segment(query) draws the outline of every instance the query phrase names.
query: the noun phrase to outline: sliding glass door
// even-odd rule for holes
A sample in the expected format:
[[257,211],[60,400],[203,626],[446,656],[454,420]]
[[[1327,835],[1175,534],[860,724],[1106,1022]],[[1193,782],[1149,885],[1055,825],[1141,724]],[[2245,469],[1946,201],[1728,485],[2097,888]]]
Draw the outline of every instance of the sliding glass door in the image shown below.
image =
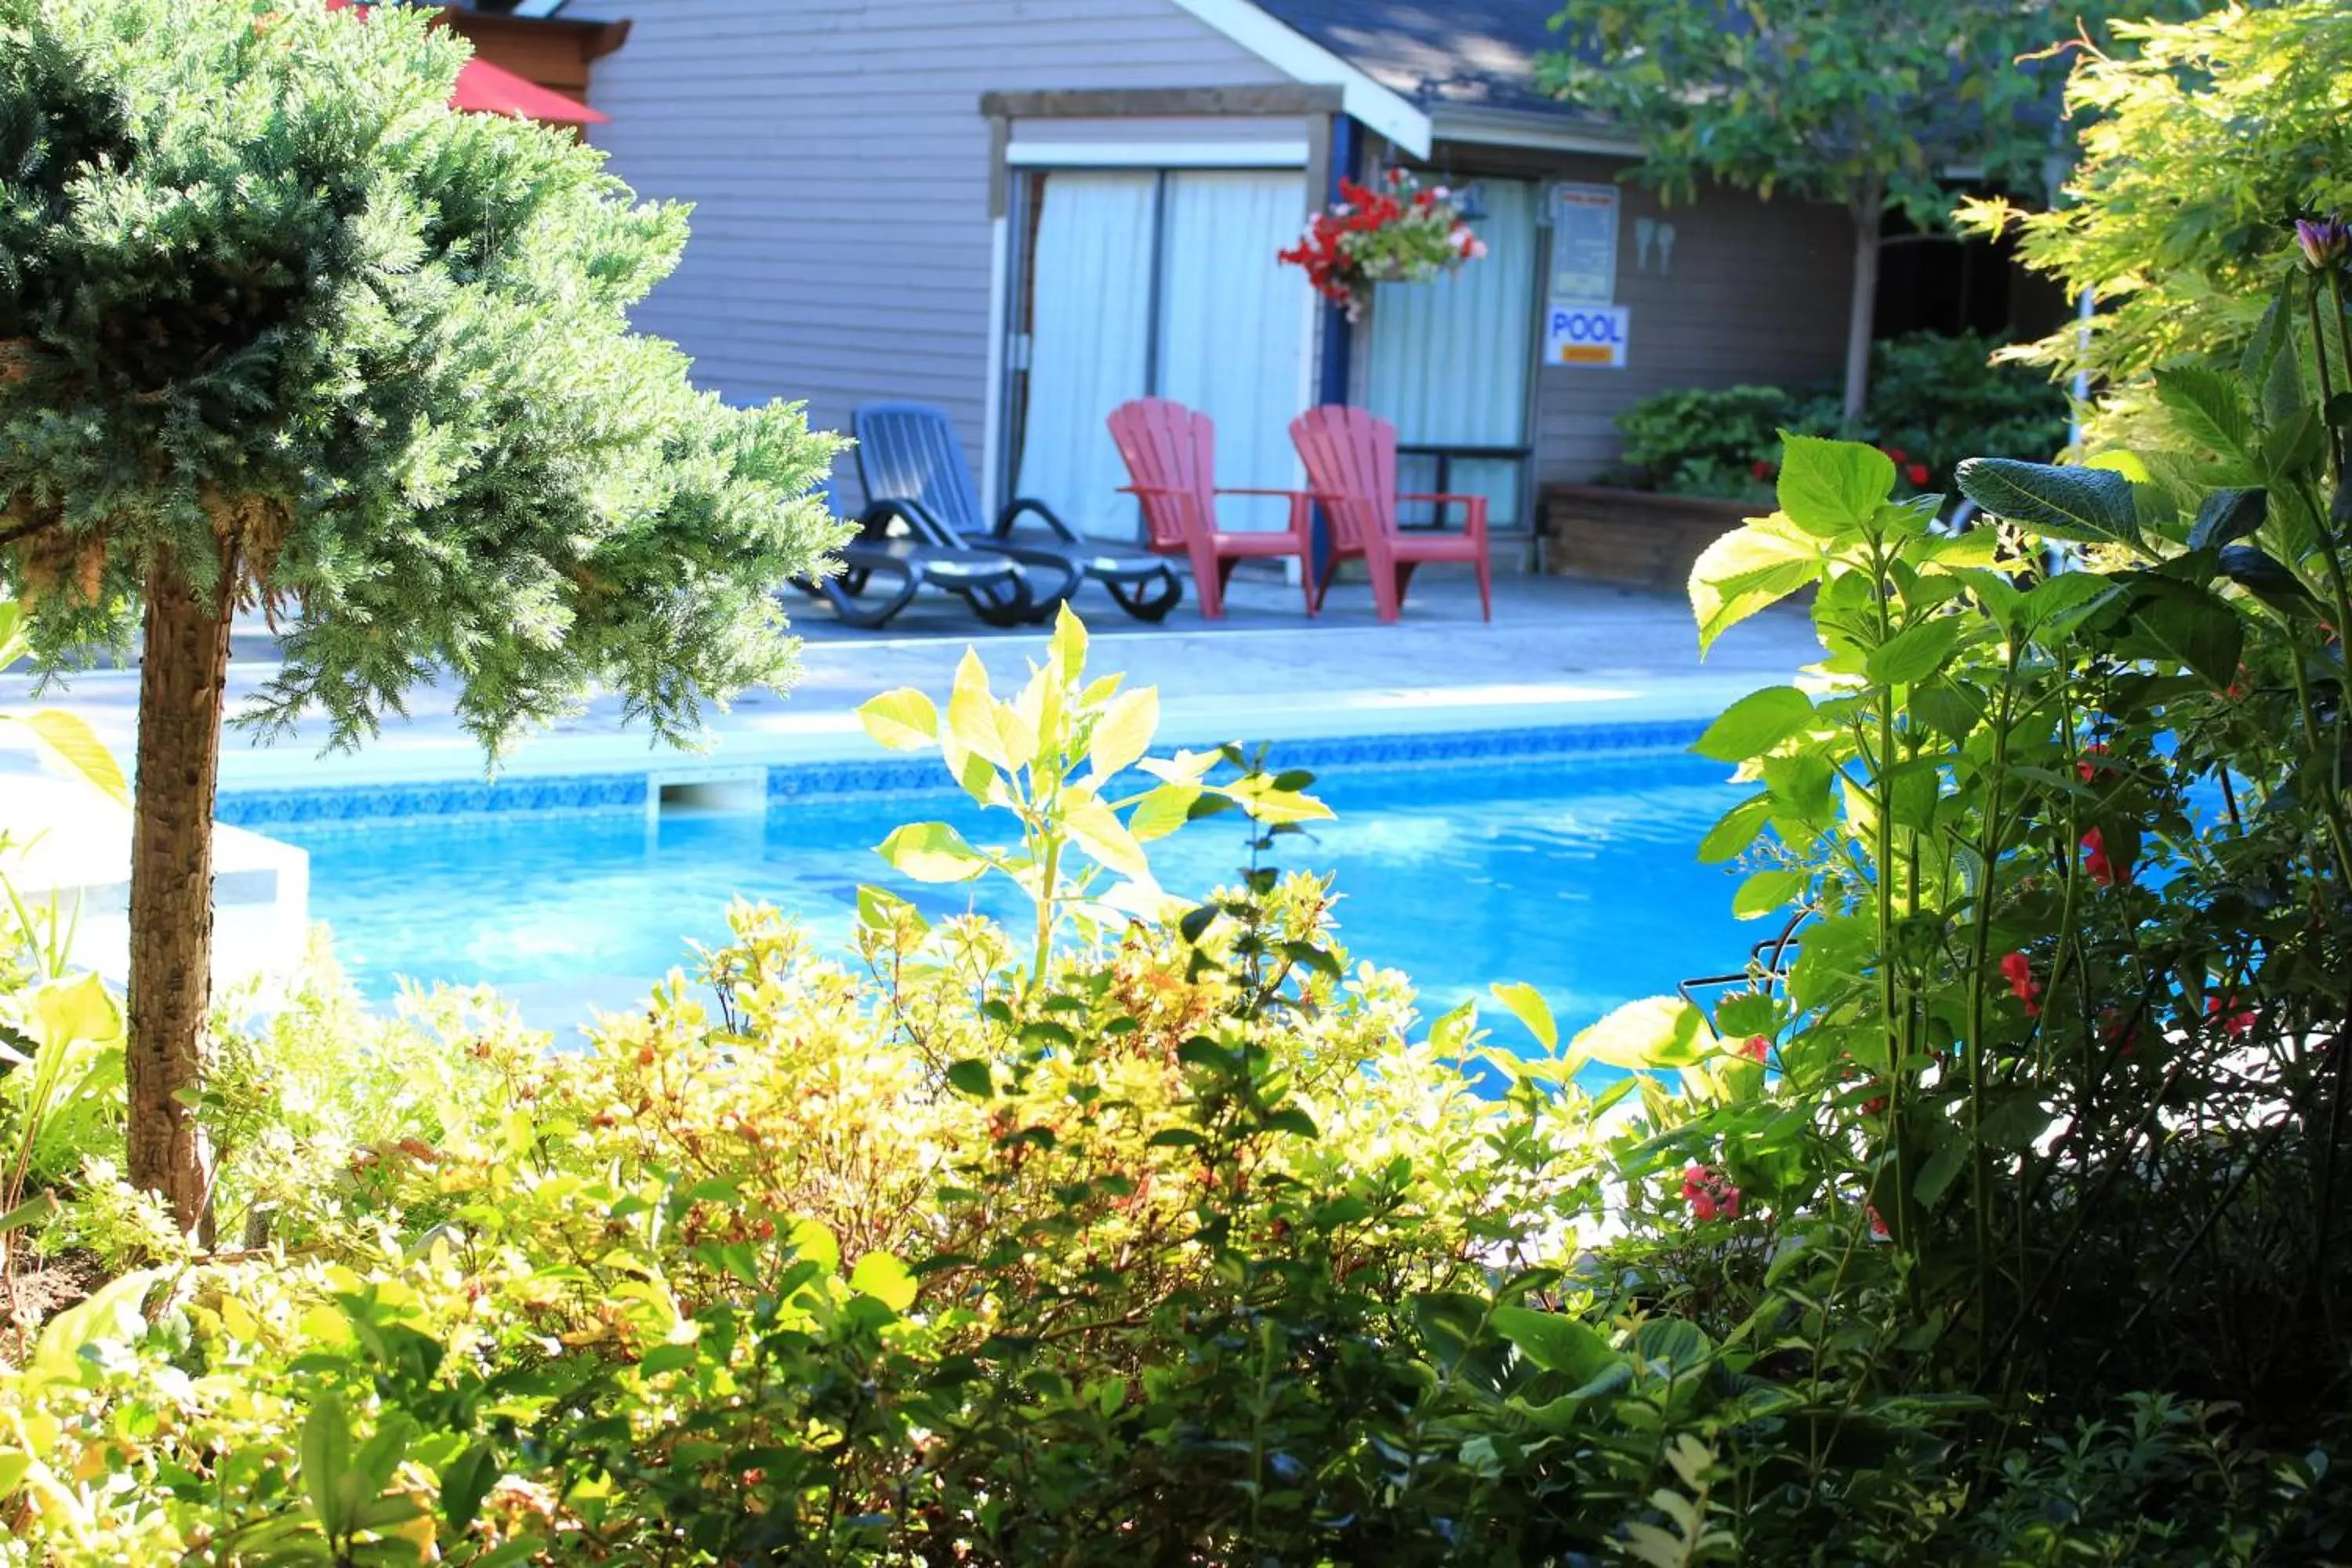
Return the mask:
[[1438,489],[1442,455],[1447,489],[1489,497],[1491,522],[1497,530],[1526,524],[1524,487],[1538,268],[1538,186],[1526,181],[1488,180],[1476,186],[1482,215],[1471,226],[1487,244],[1488,255],[1452,274],[1422,284],[1377,286],[1371,310],[1366,400],[1371,410],[1397,425],[1401,447],[1400,481],[1410,491]]
[[[1141,523],[1133,499],[1117,493],[1129,480],[1103,422],[1117,405],[1141,395],[1163,395],[1206,412],[1217,421],[1219,482],[1231,486],[1288,487],[1296,478],[1286,424],[1307,402],[1307,361],[1312,297],[1274,255],[1297,233],[1305,205],[1303,174],[1286,171],[1183,170],[1128,172],[1050,171],[1028,176],[1029,253],[1016,275],[1012,431],[1016,493],[1043,500],[1076,528],[1101,537],[1136,539]],[[1283,502],[1234,502],[1220,518],[1226,528],[1281,527]]]

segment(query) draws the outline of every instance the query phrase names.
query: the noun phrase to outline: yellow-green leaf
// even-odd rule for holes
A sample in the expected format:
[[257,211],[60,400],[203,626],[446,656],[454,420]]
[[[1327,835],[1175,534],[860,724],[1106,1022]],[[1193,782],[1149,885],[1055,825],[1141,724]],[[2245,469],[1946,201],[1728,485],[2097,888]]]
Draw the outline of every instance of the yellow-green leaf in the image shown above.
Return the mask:
[[1189,820],[1190,808],[1202,793],[1198,784],[1162,784],[1147,792],[1137,802],[1128,819],[1129,831],[1139,842],[1150,842],[1173,833]]
[[1155,688],[1144,688],[1122,693],[1113,700],[1096,722],[1091,739],[1088,759],[1100,779],[1108,780],[1138,762],[1144,754],[1159,724],[1159,698]]
[[1817,579],[1822,567],[1819,543],[1779,515],[1754,520],[1717,539],[1703,552],[1695,564],[1689,581],[1689,592],[1703,653],[1728,628]]
[[1580,1033],[1572,1043],[1571,1058],[1594,1061],[1632,1070],[1677,1068],[1694,1065],[1705,1055],[1700,1040],[1705,1020],[1696,1007],[1677,996],[1655,996],[1625,1004]]
[[1048,658],[1050,666],[1063,683],[1074,682],[1083,671],[1088,650],[1089,637],[1084,623],[1065,599],[1057,608],[1055,629],[1049,644]]
[[857,710],[857,714],[867,733],[883,746],[895,750],[918,750],[939,743],[939,715],[935,705],[926,694],[911,687],[902,687],[873,698]]
[[918,1293],[918,1284],[910,1270],[899,1259],[887,1252],[874,1251],[862,1256],[850,1275],[849,1285],[854,1291],[877,1300],[896,1312],[903,1313],[911,1306]]
[[1492,993],[1535,1037],[1547,1051],[1556,1050],[1559,1043],[1559,1032],[1555,1018],[1546,1000],[1534,986],[1522,983],[1496,983],[1489,987]]
[[119,763],[86,721],[71,713],[57,710],[41,710],[24,714],[4,715],[26,726],[68,770],[120,803],[129,804],[129,788]]
[[814,1221],[801,1221],[793,1226],[789,1237],[795,1258],[816,1265],[824,1273],[830,1274],[838,1268],[840,1261],[839,1246],[832,1232],[823,1225]]
[[1300,792],[1277,789],[1270,776],[1261,775],[1238,780],[1222,790],[1255,820],[1272,825],[1332,818],[1335,814],[1320,800]]
[[919,882],[952,882],[971,879],[988,868],[991,860],[969,845],[952,826],[937,821],[906,825],[893,831],[876,850],[891,866]]
[[121,1016],[99,975],[87,973],[64,980],[43,984],[31,994],[31,1005],[26,1011],[26,1031],[44,1051],[59,1051],[74,1041],[103,1042],[114,1039],[121,1030]]
[[1109,869],[1129,877],[1148,876],[1148,861],[1140,846],[1108,805],[1089,790],[1077,788],[1064,797],[1064,821],[1072,837],[1087,855]]

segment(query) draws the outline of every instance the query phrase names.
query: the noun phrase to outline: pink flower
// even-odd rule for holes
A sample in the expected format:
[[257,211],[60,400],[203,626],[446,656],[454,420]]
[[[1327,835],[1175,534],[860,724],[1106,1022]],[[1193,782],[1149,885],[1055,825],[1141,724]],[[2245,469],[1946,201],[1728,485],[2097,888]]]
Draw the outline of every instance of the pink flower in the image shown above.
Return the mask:
[[1737,1047],[1738,1054],[1760,1064],[1767,1059],[1769,1046],[1766,1037],[1761,1035],[1748,1037]]
[[1870,1235],[1873,1240],[1884,1241],[1890,1238],[1890,1230],[1879,1211],[1873,1205],[1865,1205]]
[[2102,782],[2115,777],[2115,769],[2104,762],[2091,759],[2105,759],[2110,755],[2110,748],[2104,742],[2092,742],[2084,747],[2076,765],[2077,777],[2084,783]]
[[2085,870],[2099,886],[2106,888],[2121,885],[2128,886],[2130,881],[2128,872],[2116,868],[2106,852],[2102,829],[2093,827],[2082,838]]
[[1696,1218],[1702,1222],[1710,1222],[1719,1217],[1727,1220],[1738,1218],[1741,1198],[1740,1189],[1730,1184],[1725,1173],[1713,1166],[1693,1163],[1685,1168],[1681,1194],[1690,1205]]
[[2032,976],[2031,960],[2023,952],[2013,952],[2002,957],[1999,965],[2000,973],[2009,984],[2014,996],[2021,1002],[2028,1016],[2038,1016],[2041,1011],[2039,998],[2044,987]]

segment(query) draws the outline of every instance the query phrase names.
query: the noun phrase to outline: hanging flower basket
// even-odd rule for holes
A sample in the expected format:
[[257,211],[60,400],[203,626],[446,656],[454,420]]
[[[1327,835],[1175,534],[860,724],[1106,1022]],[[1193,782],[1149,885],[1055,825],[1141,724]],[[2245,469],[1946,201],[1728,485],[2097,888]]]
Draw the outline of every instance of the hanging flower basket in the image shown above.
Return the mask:
[[1382,190],[1342,180],[1340,203],[1316,216],[1298,245],[1279,253],[1280,262],[1301,267],[1318,292],[1343,308],[1351,321],[1359,318],[1375,283],[1419,282],[1454,272],[1468,261],[1485,256],[1487,247],[1470,228],[1446,186],[1424,188],[1402,171],[1391,171]]

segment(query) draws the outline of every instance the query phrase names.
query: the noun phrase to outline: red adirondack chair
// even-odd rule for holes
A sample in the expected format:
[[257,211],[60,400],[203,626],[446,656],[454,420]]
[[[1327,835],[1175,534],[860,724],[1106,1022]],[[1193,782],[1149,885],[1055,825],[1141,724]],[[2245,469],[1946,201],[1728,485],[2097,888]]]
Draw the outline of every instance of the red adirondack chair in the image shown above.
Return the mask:
[[[1108,416],[1108,428],[1135,483],[1120,489],[1139,498],[1147,522],[1147,548],[1160,554],[1189,556],[1204,618],[1223,618],[1223,594],[1236,563],[1244,558],[1298,557],[1307,613],[1314,616],[1319,599],[1313,583],[1310,497],[1304,491],[1216,486],[1213,479],[1214,423],[1209,416],[1171,400],[1149,397],[1123,403]],[[1290,501],[1288,526],[1281,531],[1221,531],[1216,525],[1217,496],[1286,496]]]
[[[1485,617],[1491,622],[1491,568],[1487,542],[1487,500],[1480,496],[1397,491],[1397,437],[1393,425],[1359,407],[1328,405],[1309,409],[1292,422],[1290,430],[1315,493],[1332,526],[1334,549],[1326,561],[1317,596],[1318,604],[1339,559],[1360,553],[1369,566],[1379,619],[1388,624],[1398,620],[1407,584],[1416,566],[1428,562],[1462,562],[1475,565]],[[1398,526],[1399,501],[1433,502],[1463,506],[1467,517],[1464,532],[1403,531]]]

